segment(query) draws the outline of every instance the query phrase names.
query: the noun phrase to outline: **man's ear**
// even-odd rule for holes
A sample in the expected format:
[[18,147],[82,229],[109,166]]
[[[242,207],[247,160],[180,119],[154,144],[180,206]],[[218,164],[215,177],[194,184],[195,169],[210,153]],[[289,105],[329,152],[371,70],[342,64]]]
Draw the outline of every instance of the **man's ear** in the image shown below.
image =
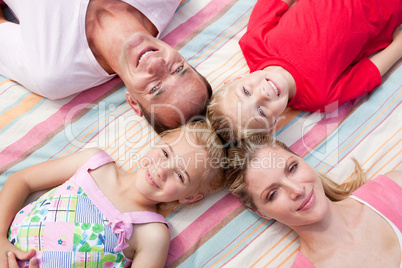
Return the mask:
[[251,209],[248,210],[250,211],[257,214],[259,216],[266,219],[270,220],[273,218],[270,218],[266,216],[265,216],[259,212],[257,211],[255,211]]
[[132,97],[128,91],[126,93],[126,99],[128,103],[132,108],[137,115],[141,117],[143,116],[143,113],[141,108],[136,100]]
[[192,203],[197,201],[203,198],[204,196],[203,194],[199,193],[199,194],[187,196],[186,198],[180,199],[179,198],[179,203],[183,204],[188,203]]
[[228,79],[224,81],[224,84],[234,81],[238,79],[240,79],[244,77],[246,75],[244,74],[242,75],[241,75],[237,77]]

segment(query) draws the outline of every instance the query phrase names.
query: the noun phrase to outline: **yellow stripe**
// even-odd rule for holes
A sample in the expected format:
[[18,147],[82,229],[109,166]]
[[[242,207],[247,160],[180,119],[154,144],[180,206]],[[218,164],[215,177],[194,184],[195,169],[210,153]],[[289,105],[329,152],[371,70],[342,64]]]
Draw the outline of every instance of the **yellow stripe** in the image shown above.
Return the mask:
[[[390,161],[388,161],[371,176],[370,176],[369,180],[373,179],[378,173],[384,169],[384,167],[394,160],[395,158],[400,157],[400,152],[398,152],[390,159],[388,160]],[[397,166],[401,164],[402,162],[401,160],[397,165]]]
[[324,168],[336,159],[337,159],[340,154],[344,151],[357,139],[364,133],[365,133],[367,129],[371,127],[384,113],[388,110],[397,99],[401,97],[402,93],[402,92],[395,98],[394,98],[392,102],[380,113],[375,120],[374,120],[364,129],[346,146],[335,156],[324,165],[319,171],[322,172]]
[[111,115],[107,117],[103,120],[101,121],[95,126],[79,140],[64,153],[59,157],[62,157],[66,155],[70,153],[69,152],[73,149],[77,147],[77,144],[81,144],[84,139],[90,134],[96,130],[102,123],[106,122],[109,118],[113,116],[117,113],[121,111],[121,110],[125,108],[123,106],[120,110],[116,111]]
[[292,230],[291,230],[286,234],[279,240],[267,251],[258,259],[250,266],[250,268],[255,266],[259,262],[275,248],[287,237],[294,231]]
[[10,82],[14,82],[11,80],[5,80],[1,82],[0,81],[0,86],[4,84]]
[[296,237],[284,248],[268,263],[263,267],[267,267],[270,264],[281,254],[291,245],[297,241],[298,237],[298,236]]
[[282,266],[284,264],[295,254],[299,251],[300,247],[297,248],[297,249],[290,254],[289,255],[282,263],[278,265],[278,268]]
[[[360,165],[362,166],[363,168],[372,157],[377,156],[378,158],[369,168],[365,169],[365,173],[369,173],[367,172],[372,169],[375,165],[377,163],[395,146],[400,143],[401,139],[388,150],[380,155],[378,155],[379,150],[380,150],[387,144],[399,133],[401,129],[400,129],[396,132],[377,149],[365,162]],[[349,180],[350,180],[353,174],[349,175],[342,183],[344,183]]]
[[268,222],[268,220],[266,220],[263,222],[249,234],[245,237],[234,247],[228,252],[214,263],[211,267],[215,266],[215,265],[227,256],[237,248],[238,248],[240,244],[241,244],[247,239],[254,233]]
[[0,129],[2,129],[9,124],[14,120],[20,116],[27,112],[31,109],[36,105],[37,105],[42,98],[42,97],[36,94],[29,94],[21,101],[15,106],[11,108],[2,114],[0,116]]
[[211,47],[200,56],[196,59],[191,62],[190,64],[192,65],[198,60],[201,58],[207,53],[211,50],[216,46],[223,40],[231,33],[235,30],[246,21],[248,21],[248,20],[250,16],[249,14],[243,21],[242,21],[234,28],[224,36],[217,42]]

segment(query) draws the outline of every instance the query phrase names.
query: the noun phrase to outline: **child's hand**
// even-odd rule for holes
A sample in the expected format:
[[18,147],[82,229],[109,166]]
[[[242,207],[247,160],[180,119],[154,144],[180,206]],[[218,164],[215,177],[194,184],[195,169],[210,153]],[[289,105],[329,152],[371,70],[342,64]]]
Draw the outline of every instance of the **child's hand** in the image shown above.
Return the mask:
[[[10,258],[12,260],[16,258],[20,260],[28,260],[34,256],[35,252],[33,249],[27,252],[19,250],[13,245],[5,238],[1,238],[0,241],[0,267],[12,267],[14,266],[10,266],[9,259]],[[8,253],[10,252],[12,253],[10,257],[9,258]],[[34,267],[36,266],[31,266]]]
[[[19,266],[15,254],[11,252],[9,252],[8,257],[8,268],[19,268]],[[38,268],[38,266],[37,261],[35,257],[32,257],[30,260],[29,264],[29,268]]]

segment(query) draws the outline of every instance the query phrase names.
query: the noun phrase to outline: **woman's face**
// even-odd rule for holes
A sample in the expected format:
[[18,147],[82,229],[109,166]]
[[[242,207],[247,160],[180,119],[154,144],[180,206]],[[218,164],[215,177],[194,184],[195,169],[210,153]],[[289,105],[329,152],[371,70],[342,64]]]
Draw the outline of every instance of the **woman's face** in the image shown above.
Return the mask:
[[320,221],[325,214],[328,208],[329,200],[325,195],[320,179],[314,169],[307,164],[304,160],[296,155],[291,153],[277,146],[263,148],[259,150],[255,158],[249,163],[249,167],[246,176],[247,188],[258,210],[257,213],[261,216],[269,219],[273,218],[291,227],[311,224]]

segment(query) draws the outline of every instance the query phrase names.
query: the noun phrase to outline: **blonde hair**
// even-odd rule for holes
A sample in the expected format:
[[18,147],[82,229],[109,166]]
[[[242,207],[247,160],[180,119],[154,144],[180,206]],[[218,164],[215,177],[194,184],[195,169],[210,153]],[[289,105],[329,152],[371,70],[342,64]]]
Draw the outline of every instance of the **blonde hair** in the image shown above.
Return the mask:
[[[207,117],[211,125],[222,138],[227,142],[234,141],[246,138],[251,135],[258,132],[258,130],[248,130],[243,127],[238,125],[231,117],[227,115],[223,109],[222,103],[226,99],[230,84],[231,83],[227,83],[222,86],[213,93],[209,104],[207,108]],[[261,132],[267,132],[267,130],[261,130]]]
[[[223,169],[225,164],[226,156],[226,152],[221,141],[208,122],[204,120],[188,123],[178,128],[165,131],[159,135],[162,137],[174,133],[183,131],[190,134],[196,144],[203,147],[206,150],[208,158],[208,163],[204,163],[207,167],[202,176],[200,187],[198,188],[198,192],[205,196],[221,189],[225,186],[224,175]],[[158,206],[163,210],[167,209],[170,210],[177,210],[182,205],[177,201],[172,201],[174,202],[164,203]]]
[[[247,164],[255,158],[257,153],[261,148],[274,147],[278,146],[296,155],[288,146],[268,135],[254,134],[248,138],[240,141],[237,147],[230,148],[228,151],[228,165],[225,173],[226,183],[232,193],[236,196],[249,208],[255,211],[258,210],[254,203],[250,194],[248,191],[245,176],[247,172],[248,165]],[[353,159],[355,166],[355,170],[350,179],[346,183],[339,185],[322,173],[316,171],[322,182],[325,193],[328,198],[333,201],[339,201],[346,198],[359,187],[365,183],[365,176],[363,171],[357,161]]]

